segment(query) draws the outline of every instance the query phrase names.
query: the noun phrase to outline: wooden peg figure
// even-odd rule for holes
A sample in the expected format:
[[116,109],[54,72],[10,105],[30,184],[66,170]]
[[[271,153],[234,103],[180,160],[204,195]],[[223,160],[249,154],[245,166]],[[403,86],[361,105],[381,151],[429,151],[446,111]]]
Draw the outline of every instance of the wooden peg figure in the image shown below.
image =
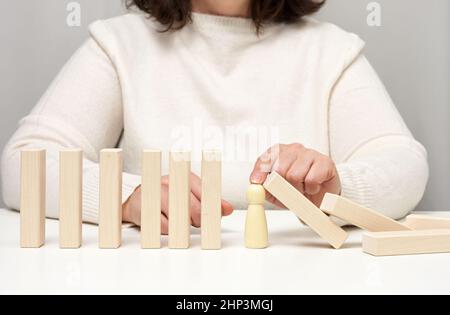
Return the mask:
[[247,248],[261,249],[268,247],[268,231],[266,218],[265,211],[263,206],[265,199],[265,188],[261,185],[257,185],[253,184],[249,186],[247,193],[247,197],[249,205],[246,217],[245,234],[245,244]]

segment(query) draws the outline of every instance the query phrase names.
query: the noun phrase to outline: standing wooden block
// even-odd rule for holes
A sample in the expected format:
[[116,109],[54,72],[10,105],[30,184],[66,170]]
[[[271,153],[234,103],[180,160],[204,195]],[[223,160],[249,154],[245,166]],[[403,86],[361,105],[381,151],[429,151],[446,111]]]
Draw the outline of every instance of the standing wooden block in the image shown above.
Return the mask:
[[403,224],[383,215],[373,210],[364,207],[352,201],[337,195],[326,193],[320,207],[321,210],[328,214],[339,218],[362,229],[373,232],[390,231],[412,230],[409,227]]
[[122,176],[123,168],[122,149],[103,149],[100,154],[100,189],[99,212],[99,248],[116,248],[120,247],[121,243],[122,213]]
[[178,249],[184,249],[190,246],[190,152],[170,152],[169,169],[169,237],[169,248]]
[[413,214],[408,216],[407,216],[404,224],[411,228],[411,229],[418,230],[441,229],[450,229],[450,218],[445,218],[428,216],[424,215],[417,215]]
[[144,150],[142,157],[142,171],[141,200],[141,248],[160,248],[161,246],[160,236],[161,232],[161,151],[155,150]]
[[411,254],[441,253],[450,252],[450,230],[424,230],[422,231],[404,231],[382,232],[370,232],[363,235],[363,251],[369,254],[376,256],[406,255]]
[[203,151],[202,157],[201,180],[202,189],[201,198],[201,245],[202,249],[221,249],[221,220],[222,216],[221,209],[221,154],[217,151]]
[[78,248],[81,246],[82,238],[82,162],[83,154],[80,149],[68,149],[60,151],[60,171],[59,194],[59,199],[60,213],[59,220],[60,234],[59,238],[60,248]]
[[340,227],[330,220],[330,218],[319,209],[294,187],[276,172],[272,172],[268,177],[264,184],[265,189],[271,193],[276,198],[289,209],[293,212],[304,222],[309,226],[324,239],[330,243],[335,248],[340,248],[347,238],[347,233]]
[[46,172],[46,154],[45,150],[35,149],[28,149],[21,152],[21,203],[20,208],[21,232],[20,245],[24,248],[39,248],[45,243],[45,216]]

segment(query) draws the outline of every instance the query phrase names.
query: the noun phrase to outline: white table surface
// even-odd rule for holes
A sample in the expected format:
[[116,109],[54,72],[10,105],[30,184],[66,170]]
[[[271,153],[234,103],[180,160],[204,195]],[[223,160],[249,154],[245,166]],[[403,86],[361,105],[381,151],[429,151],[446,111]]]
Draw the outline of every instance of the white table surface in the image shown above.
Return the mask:
[[[438,254],[386,257],[373,257],[361,251],[361,231],[355,228],[348,229],[350,236],[343,248],[338,250],[332,249],[311,230],[301,225],[294,215],[287,211],[271,211],[267,213],[270,246],[263,250],[246,249],[243,244],[244,211],[237,211],[231,216],[223,219],[222,230],[223,250],[205,251],[200,249],[199,229],[192,229],[191,248],[184,250],[171,250],[167,248],[167,238],[163,237],[164,249],[140,250],[138,228],[124,226],[122,247],[116,250],[97,249],[97,226],[83,225],[83,247],[76,250],[58,249],[58,221],[47,220],[46,244],[40,249],[19,249],[19,216],[16,212],[0,209],[0,294],[7,294],[80,294],[112,293],[133,294],[347,294],[368,294],[423,293],[427,294],[450,293],[450,254]],[[450,217],[450,211],[432,214]]]

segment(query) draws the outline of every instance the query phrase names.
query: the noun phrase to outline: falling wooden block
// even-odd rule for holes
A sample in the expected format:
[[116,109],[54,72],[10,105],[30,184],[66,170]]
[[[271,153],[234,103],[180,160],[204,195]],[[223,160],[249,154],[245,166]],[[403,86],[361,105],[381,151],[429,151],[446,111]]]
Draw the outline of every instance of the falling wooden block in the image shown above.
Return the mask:
[[340,248],[347,238],[347,233],[337,225],[324,213],[319,209],[294,187],[276,172],[272,172],[268,177],[264,184],[264,188],[268,191],[283,204],[300,218],[304,222],[314,230],[318,234],[335,248]]
[[369,232],[363,235],[363,251],[374,256],[380,256],[403,255],[416,254],[439,253],[450,252],[450,230],[424,230],[422,231],[403,231],[381,232]]
[[161,243],[160,237],[161,233],[161,151],[157,150],[144,150],[142,157],[142,166],[141,205],[141,248],[161,248]]
[[184,249],[190,246],[190,152],[171,152],[169,162],[169,231],[168,229],[169,248],[178,249]]
[[202,157],[201,178],[201,249],[221,249],[221,219],[222,215],[221,210],[221,154],[217,151],[203,151]]
[[341,219],[364,230],[375,232],[386,231],[392,231],[413,230],[407,226],[381,214],[340,196],[327,193],[324,197],[320,209],[326,213]]
[[122,213],[122,174],[123,170],[122,149],[105,149],[100,152],[100,183],[99,218],[99,247],[107,249],[120,247],[121,243]]
[[450,229],[450,218],[445,218],[428,216],[424,215],[417,215],[413,214],[406,217],[404,224],[411,228],[411,229],[418,230],[441,229]]
[[59,223],[60,231],[59,240],[60,248],[78,248],[81,246],[82,238],[82,164],[83,152],[79,149],[66,149],[61,151],[60,152],[60,163],[59,204],[60,208]]
[[46,192],[46,154],[45,150],[35,149],[28,149],[21,151],[21,191],[20,218],[21,222],[20,243],[21,247],[26,248],[39,248],[45,243],[45,206],[46,202],[45,198]]

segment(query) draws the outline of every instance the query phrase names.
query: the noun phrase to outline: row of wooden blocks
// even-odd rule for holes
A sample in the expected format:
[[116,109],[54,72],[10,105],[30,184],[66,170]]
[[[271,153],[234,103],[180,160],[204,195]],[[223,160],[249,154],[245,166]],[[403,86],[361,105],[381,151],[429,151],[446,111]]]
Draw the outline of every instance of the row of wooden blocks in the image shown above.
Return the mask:
[[[41,247],[45,241],[45,221],[46,151],[38,149],[30,149],[21,151],[21,247]],[[82,243],[82,192],[83,152],[78,149],[60,150],[59,197],[60,214],[59,218],[60,226],[59,242],[61,248],[79,248]],[[121,149],[105,149],[100,152],[99,215],[99,248],[117,248],[121,245],[122,213],[122,183],[123,161]],[[190,244],[190,152],[170,152],[169,163],[169,248],[188,248]],[[141,217],[141,248],[161,248],[161,150],[144,150],[142,154]],[[220,249],[221,243],[221,154],[216,151],[203,151],[201,175],[202,186],[201,207],[201,249]]]
[[[346,231],[332,221],[329,215],[339,218],[369,232],[363,235],[362,245],[364,252],[378,256],[423,253],[450,252],[450,219],[414,216],[409,216],[405,222],[401,223],[337,195],[326,194],[320,207],[317,207],[280,175],[273,171],[264,183],[264,188],[274,196],[320,236],[336,249],[343,245],[348,236]],[[44,244],[45,236],[45,150],[23,150],[22,154],[21,171],[21,247],[39,247]],[[118,248],[121,243],[122,209],[122,151],[118,149],[105,149],[100,152],[99,248]],[[74,149],[60,151],[60,248],[76,248],[81,246],[82,184],[82,151]],[[190,241],[190,215],[189,211],[190,193],[190,152],[171,152],[169,159],[169,248],[188,248]],[[201,245],[203,249],[219,249],[221,244],[221,157],[218,151],[203,151],[201,178],[202,185],[201,208]],[[153,150],[146,150],[142,152],[141,248],[160,248],[161,196],[161,151]]]
[[362,243],[363,251],[374,256],[413,254],[438,253],[450,252],[450,218],[436,218],[427,216],[409,215],[404,223],[398,222],[375,211],[364,207],[338,195],[326,194],[319,208],[312,203],[302,194],[277,173],[273,172],[269,176],[264,185],[265,189],[292,211],[304,222],[335,248],[340,248],[347,238],[347,232],[332,221],[328,214],[367,231],[363,236]]

